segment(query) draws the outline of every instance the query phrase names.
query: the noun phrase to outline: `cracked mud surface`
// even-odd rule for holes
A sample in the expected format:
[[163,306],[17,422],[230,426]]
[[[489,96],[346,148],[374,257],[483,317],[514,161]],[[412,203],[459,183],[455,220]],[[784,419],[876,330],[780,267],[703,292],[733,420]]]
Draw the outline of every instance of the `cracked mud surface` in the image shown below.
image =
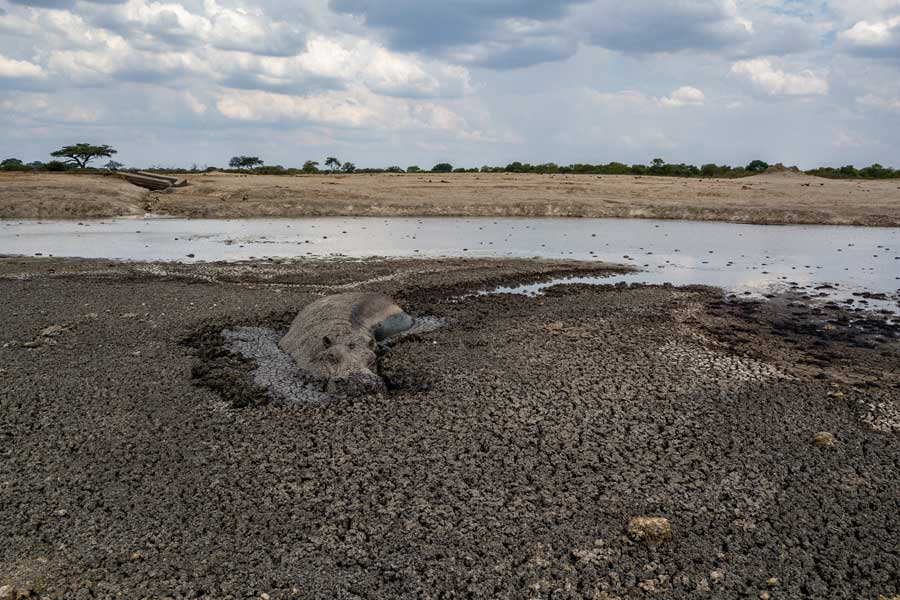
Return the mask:
[[[853,328],[838,312],[822,315],[795,305],[730,302],[710,288],[560,286],[537,298],[510,295],[457,297],[474,288],[584,271],[584,265],[533,261],[387,261],[179,267],[80,261],[2,260],[0,274],[0,449],[0,584],[33,589],[44,598],[368,598],[755,598],[765,590],[774,598],[875,598],[900,593],[900,424],[897,420],[900,368],[896,328],[885,322]],[[442,318],[446,327],[398,342],[382,359],[382,369],[400,383],[383,396],[304,403],[248,402],[244,409],[230,408],[234,399],[267,397],[252,381],[253,364],[225,350],[220,331],[236,327],[280,328],[307,301],[354,282],[394,296],[405,309]],[[631,541],[625,529],[636,516],[666,517],[673,539],[651,546]],[[834,447],[817,447],[812,441],[823,430],[834,434]],[[203,368],[219,391],[194,385]]]

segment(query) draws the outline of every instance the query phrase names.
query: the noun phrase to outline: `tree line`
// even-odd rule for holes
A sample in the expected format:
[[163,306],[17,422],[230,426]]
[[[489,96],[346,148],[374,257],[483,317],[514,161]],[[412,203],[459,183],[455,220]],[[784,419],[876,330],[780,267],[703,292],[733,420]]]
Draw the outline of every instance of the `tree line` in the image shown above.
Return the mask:
[[[719,165],[711,162],[700,166],[682,163],[668,163],[659,157],[646,164],[629,164],[614,162],[593,164],[583,163],[560,165],[553,163],[532,164],[515,161],[504,166],[456,167],[446,162],[437,163],[430,169],[423,169],[416,165],[405,168],[394,166],[383,168],[359,168],[352,162],[344,162],[333,156],[327,156],[322,163],[315,160],[306,160],[300,168],[285,167],[281,165],[267,165],[257,156],[238,155],[231,158],[226,169],[211,167],[200,169],[195,165],[190,169],[173,169],[152,168],[147,170],[188,172],[235,171],[259,174],[374,173],[509,173],[613,175],[692,177],[741,177],[766,172],[771,166],[763,160],[754,160],[743,166]],[[66,171],[71,169],[86,170],[93,159],[113,157],[118,151],[108,145],[78,144],[61,147],[49,155],[55,158],[65,159],[46,162],[36,161],[28,164],[17,158],[8,158],[0,162],[0,171]],[[858,169],[851,165],[839,167],[821,167],[805,171],[806,174],[837,179],[881,179],[900,178],[900,171],[877,164]],[[103,168],[114,171],[125,167],[122,163],[110,159]],[[775,168],[782,170],[786,168],[779,164]],[[787,169],[798,171],[795,166]]]

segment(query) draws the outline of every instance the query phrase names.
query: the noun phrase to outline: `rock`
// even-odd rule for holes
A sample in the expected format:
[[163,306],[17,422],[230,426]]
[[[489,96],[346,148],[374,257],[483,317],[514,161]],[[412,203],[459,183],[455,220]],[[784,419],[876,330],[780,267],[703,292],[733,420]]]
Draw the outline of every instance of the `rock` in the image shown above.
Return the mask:
[[813,442],[816,446],[823,447],[833,447],[836,441],[834,435],[829,432],[819,432],[815,434]]
[[23,343],[23,347],[32,349],[33,348],[37,348],[41,346],[41,343],[38,341],[31,341]]
[[55,337],[59,335],[65,331],[65,327],[58,325],[51,325],[40,332],[42,336],[47,337]]
[[775,587],[777,586],[779,582],[778,578],[774,577],[768,579],[766,583],[770,587]]
[[15,600],[16,593],[14,588],[8,584],[4,586],[0,587],[0,600]]
[[709,576],[712,583],[715,584],[721,583],[724,579],[725,575],[723,571],[719,570],[711,571]]
[[670,522],[666,518],[660,517],[642,517],[633,517],[628,524],[627,533],[632,540],[648,544],[658,544],[672,539],[672,530]]
[[759,594],[759,599],[762,600],[770,600],[771,596],[770,596],[769,592],[765,591]]

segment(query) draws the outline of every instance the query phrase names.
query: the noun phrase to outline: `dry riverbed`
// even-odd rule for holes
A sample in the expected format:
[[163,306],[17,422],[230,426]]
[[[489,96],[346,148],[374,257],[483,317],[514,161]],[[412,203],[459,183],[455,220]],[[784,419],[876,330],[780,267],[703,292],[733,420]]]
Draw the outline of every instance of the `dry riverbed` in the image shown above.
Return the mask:
[[488,174],[400,174],[317,176],[272,176],[221,174],[184,175],[192,185],[165,193],[150,193],[111,176],[63,174],[0,174],[0,218],[82,218],[153,213],[198,218],[344,216],[528,216],[619,217],[707,220],[765,224],[844,224],[879,226],[900,226],[900,183],[896,180],[874,181],[838,181],[785,172],[740,179],[694,179],[624,176]]
[[[562,275],[611,272],[605,265],[519,260],[394,260],[184,265],[98,261],[0,258],[0,540],[0,585],[48,598],[603,598],[875,598],[900,594],[900,496],[900,360],[897,325],[787,298],[767,303],[732,301],[710,287],[560,286],[539,297],[464,295],[477,289]],[[444,327],[400,341],[380,362],[391,386],[387,394],[313,404],[270,399],[250,378],[256,365],[226,351],[220,331],[230,327],[283,329],[297,310],[320,294],[364,288],[392,294],[411,314],[440,317]]]

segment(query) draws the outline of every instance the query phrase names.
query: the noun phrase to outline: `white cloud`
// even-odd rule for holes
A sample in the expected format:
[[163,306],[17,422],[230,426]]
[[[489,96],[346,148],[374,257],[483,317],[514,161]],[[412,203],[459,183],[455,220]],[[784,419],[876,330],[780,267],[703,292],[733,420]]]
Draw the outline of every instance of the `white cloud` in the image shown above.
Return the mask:
[[900,98],[885,98],[871,94],[856,98],[856,103],[860,106],[868,108],[872,108],[882,110],[895,111],[900,112]]
[[703,105],[705,102],[705,95],[700,89],[690,86],[683,86],[674,91],[669,97],[660,98],[660,103],[664,106],[674,107]]
[[761,58],[738,61],[732,65],[731,72],[747,79],[764,92],[772,96],[797,96],[826,95],[829,90],[828,80],[807,69],[794,73],[790,73],[775,67],[769,59]]
[[849,29],[839,34],[839,40],[851,47],[860,50],[894,48],[900,47],[900,15],[880,21],[873,21],[863,20],[856,23]]
[[198,100],[191,92],[184,92],[184,98],[185,102],[189,109],[195,114],[200,115],[204,114],[207,110],[207,106],[203,103]]
[[42,68],[38,65],[25,61],[10,59],[0,54],[0,78],[12,78],[16,79],[23,78],[43,78],[45,74]]
[[233,120],[267,122],[308,122],[341,127],[401,128],[420,127],[464,131],[467,127],[465,121],[450,110],[435,104],[381,96],[360,85],[355,85],[351,89],[304,96],[257,91],[230,91],[222,94],[216,105],[223,116]]
[[63,105],[53,102],[52,96],[44,93],[20,93],[0,102],[0,111],[15,115],[19,122],[26,122],[30,120],[37,120],[44,122],[73,124],[98,122],[100,115],[96,108],[86,108],[72,103]]
[[705,94],[698,88],[691,86],[683,86],[673,91],[669,96],[661,97],[649,96],[638,91],[628,90],[613,93],[589,91],[589,95],[595,103],[599,103],[611,108],[644,107],[645,108],[654,107],[675,108],[689,106],[701,106],[706,102]]
[[861,137],[846,131],[839,131],[834,135],[833,146],[840,148],[858,148],[866,145],[870,142]]

